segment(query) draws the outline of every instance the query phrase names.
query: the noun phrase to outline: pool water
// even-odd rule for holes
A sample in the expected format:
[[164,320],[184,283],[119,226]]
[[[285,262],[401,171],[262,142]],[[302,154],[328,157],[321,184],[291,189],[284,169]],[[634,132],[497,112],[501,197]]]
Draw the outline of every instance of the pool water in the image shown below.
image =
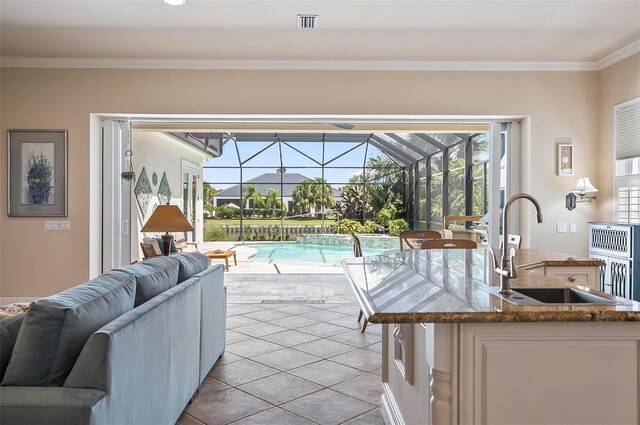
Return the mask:
[[[298,263],[321,264],[331,266],[339,266],[342,259],[354,257],[353,248],[349,246],[317,245],[296,243],[265,243],[263,244],[251,244],[245,245],[257,250],[257,253],[250,257],[248,260],[268,262],[293,263]],[[363,255],[375,255],[385,251],[381,249],[363,248]]]

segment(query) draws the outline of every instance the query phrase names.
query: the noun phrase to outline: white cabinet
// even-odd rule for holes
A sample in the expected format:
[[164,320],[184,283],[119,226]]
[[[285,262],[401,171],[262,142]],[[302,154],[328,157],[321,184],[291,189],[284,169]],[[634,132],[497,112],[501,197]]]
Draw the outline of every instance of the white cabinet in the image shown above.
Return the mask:
[[[394,359],[398,344],[393,335],[394,325],[387,325],[383,337],[383,414],[386,423],[395,425],[444,424],[576,424],[640,424],[640,322],[587,322],[582,323],[483,323],[402,325],[404,336],[411,335],[413,356],[405,356],[402,368]],[[403,370],[413,369],[412,379],[408,379]]]
[[567,283],[568,284],[581,284],[587,286],[595,290],[600,290],[599,268],[594,266],[570,267],[566,267],[544,267],[545,271],[545,276],[552,277]]

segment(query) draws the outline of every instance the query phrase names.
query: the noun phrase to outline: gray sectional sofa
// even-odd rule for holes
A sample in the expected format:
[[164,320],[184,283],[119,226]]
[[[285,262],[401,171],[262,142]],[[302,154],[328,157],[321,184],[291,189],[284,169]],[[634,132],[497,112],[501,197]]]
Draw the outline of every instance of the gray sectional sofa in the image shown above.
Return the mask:
[[0,421],[1,425],[20,424],[174,424],[210,369],[225,349],[226,291],[222,265],[209,267],[209,259],[196,251],[169,257],[157,257],[129,267],[111,271],[86,283],[32,303],[27,313],[0,321]]

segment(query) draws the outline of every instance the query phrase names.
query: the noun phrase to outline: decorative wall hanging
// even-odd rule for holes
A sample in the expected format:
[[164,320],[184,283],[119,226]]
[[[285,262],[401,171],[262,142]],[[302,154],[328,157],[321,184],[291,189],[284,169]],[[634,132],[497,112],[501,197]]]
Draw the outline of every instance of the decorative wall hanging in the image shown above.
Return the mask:
[[8,175],[9,180],[8,201],[8,216],[67,216],[67,130],[9,130]]
[[156,172],[153,172],[152,177],[152,182],[153,186],[157,186],[158,182],[158,177]]
[[146,167],[143,167],[139,178],[134,190],[139,208],[143,218],[146,216],[147,209],[151,200],[153,193],[146,171]]
[[161,205],[168,204],[170,203],[172,193],[170,189],[169,183],[165,172],[162,177],[158,191],[158,199]]
[[570,176],[574,174],[574,163],[573,144],[558,144],[558,176]]
[[132,159],[133,152],[130,150],[125,151],[125,161],[124,170],[121,174],[122,179],[131,183],[131,184],[135,184],[135,178],[136,176],[133,170]]

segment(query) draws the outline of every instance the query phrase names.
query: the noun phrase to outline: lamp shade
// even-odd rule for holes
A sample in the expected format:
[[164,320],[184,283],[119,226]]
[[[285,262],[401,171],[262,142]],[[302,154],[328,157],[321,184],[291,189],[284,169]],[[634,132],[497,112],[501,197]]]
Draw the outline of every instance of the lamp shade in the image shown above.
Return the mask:
[[181,232],[192,231],[194,230],[192,226],[178,207],[174,205],[159,205],[154,211],[149,219],[143,227],[142,226],[141,232]]
[[571,191],[572,192],[581,194],[593,192],[598,192],[598,189],[593,186],[588,177],[584,177],[579,179],[576,185]]

